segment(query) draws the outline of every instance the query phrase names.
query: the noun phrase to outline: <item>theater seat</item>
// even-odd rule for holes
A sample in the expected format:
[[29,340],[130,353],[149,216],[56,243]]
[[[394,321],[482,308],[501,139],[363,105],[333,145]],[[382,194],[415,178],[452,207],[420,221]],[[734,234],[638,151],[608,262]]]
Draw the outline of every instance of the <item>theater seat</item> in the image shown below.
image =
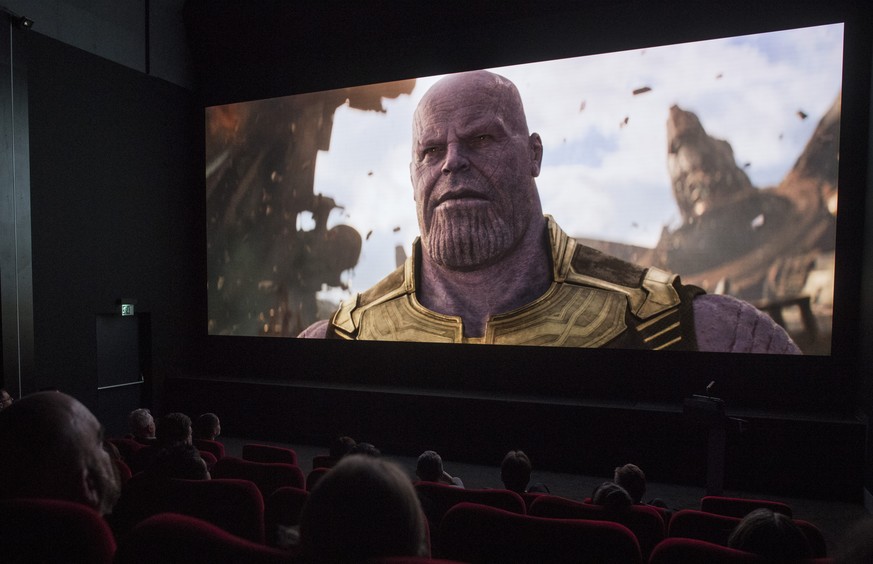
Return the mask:
[[733,497],[719,496],[704,496],[701,500],[701,511],[727,516],[742,518],[750,512],[756,509],[765,508],[788,516],[793,517],[792,507],[784,503],[770,500],[737,498]]
[[116,547],[112,531],[102,516],[87,506],[73,502],[49,499],[12,499],[0,501],[0,562],[91,564],[108,564],[112,562]]
[[327,474],[330,468],[320,467],[316,467],[307,475],[306,480],[306,487],[307,491],[311,491],[322,477]]
[[187,563],[232,564],[240,563],[257,564],[289,564],[295,562],[293,554],[238,537],[208,522],[189,516],[170,513],[163,513],[151,517],[138,524],[119,545],[115,562],[119,564]]
[[249,461],[271,463],[282,463],[286,464],[297,465],[297,456],[295,451],[289,448],[259,444],[250,443],[243,445],[242,458]]
[[131,438],[123,438],[111,438],[107,440],[114,445],[118,450],[125,462],[129,465],[132,463],[134,455],[141,449],[147,446]]
[[484,563],[514,564],[519,563],[630,564],[643,562],[639,546],[633,533],[626,526],[611,522],[545,518],[519,514],[491,507],[466,502],[457,504],[446,513],[440,525],[440,551],[437,556],[475,564]]
[[634,533],[638,540],[642,552],[643,558],[647,558],[653,549],[666,535],[665,525],[659,511],[653,507],[642,505],[633,505],[627,512],[619,513],[613,513],[598,505],[584,503],[553,495],[541,496],[534,500],[529,509],[529,515],[552,518],[598,520],[616,522],[624,525]]
[[259,489],[265,499],[278,488],[286,486],[305,489],[306,483],[302,470],[294,464],[257,462],[230,456],[226,456],[216,462],[211,471],[212,478],[221,478],[244,479],[253,482]]
[[247,480],[225,479],[200,480],[160,479],[143,474],[139,474],[130,478],[109,520],[118,538],[125,536],[136,524],[156,514],[168,512],[183,514],[205,520],[233,534],[258,543],[264,543],[264,503],[262,495],[255,484]]
[[[766,564],[767,559],[751,553],[700,540],[676,537],[678,538],[668,538],[657,545],[653,551],[648,564]],[[824,556],[803,561],[797,564],[831,564],[833,560]]]
[[226,455],[224,445],[220,442],[214,440],[202,439],[193,439],[193,445],[200,451],[205,451],[211,453],[217,460],[222,458]]
[[265,499],[265,507],[264,518],[266,543],[270,546],[280,546],[279,527],[293,527],[298,526],[302,509],[309,497],[309,492],[300,488],[290,487],[280,487]]

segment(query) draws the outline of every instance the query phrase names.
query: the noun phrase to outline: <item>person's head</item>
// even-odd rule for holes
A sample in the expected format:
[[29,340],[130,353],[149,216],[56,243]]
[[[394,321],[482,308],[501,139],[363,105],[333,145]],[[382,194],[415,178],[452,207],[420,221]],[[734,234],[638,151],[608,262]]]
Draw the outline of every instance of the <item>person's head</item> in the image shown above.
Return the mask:
[[210,479],[210,474],[206,463],[200,455],[199,451],[192,445],[186,444],[177,444],[166,448],[163,448],[149,467],[148,472],[154,476],[166,478],[175,478],[197,480]]
[[78,502],[89,506],[104,514],[110,512],[119,495],[120,486],[115,467],[103,446],[103,428],[92,413],[76,399],[60,392],[39,392],[25,397],[0,413],[0,444],[4,445],[0,459],[0,498],[25,497],[51,498]]
[[414,114],[412,158],[410,169],[424,253],[436,264],[449,270],[475,270],[495,263],[515,249],[529,228],[543,226],[542,210],[535,180],[539,174],[542,160],[542,145],[539,135],[529,133],[521,98],[514,84],[503,77],[484,70],[447,76],[437,82],[425,93]]
[[613,481],[625,489],[630,495],[635,504],[640,504],[646,490],[646,477],[642,470],[637,466],[633,464],[627,464],[615,468]]
[[731,534],[728,540],[729,547],[764,556],[768,561],[776,563],[788,563],[812,557],[812,551],[807,537],[791,518],[781,513],[776,513],[769,509],[761,508],[753,511],[744,517]]
[[419,501],[411,482],[403,470],[394,464],[381,459],[357,455],[349,455],[344,458],[317,483],[303,509],[300,520],[301,551],[310,560],[325,563],[357,562],[376,557],[399,556],[428,556],[427,527]]
[[373,457],[381,457],[381,451],[371,443],[359,442],[354,445],[349,451],[348,454],[356,454],[368,456]]
[[133,436],[138,438],[151,439],[155,438],[156,427],[154,419],[148,408],[140,408],[132,411],[129,415],[128,419],[130,430]]
[[442,460],[439,454],[431,450],[423,452],[417,459],[416,474],[420,480],[435,482],[439,481],[443,474],[443,467]]
[[192,427],[191,420],[187,415],[177,412],[167,414],[160,418],[157,425],[156,434],[158,441],[161,445],[166,447],[178,444],[192,444]]
[[0,388],[0,411],[12,405],[13,401],[12,397],[5,388]]
[[338,460],[350,452],[356,444],[355,440],[347,436],[341,436],[334,438],[330,445],[330,455],[334,460]]
[[194,437],[198,439],[213,440],[220,435],[221,430],[220,421],[217,415],[213,413],[204,413],[198,417],[194,426]]
[[530,460],[524,452],[519,450],[507,452],[501,464],[501,479],[506,489],[520,493],[525,492],[529,483],[532,469]]
[[592,503],[603,507],[610,512],[624,512],[629,510],[633,504],[631,497],[625,489],[613,482],[604,482],[595,488],[592,494]]

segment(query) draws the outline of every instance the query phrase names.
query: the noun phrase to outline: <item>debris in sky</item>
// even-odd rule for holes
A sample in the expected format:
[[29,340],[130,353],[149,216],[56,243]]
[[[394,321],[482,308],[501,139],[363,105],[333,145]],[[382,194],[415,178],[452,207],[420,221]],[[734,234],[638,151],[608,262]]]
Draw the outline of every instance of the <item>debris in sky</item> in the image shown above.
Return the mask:
[[369,239],[373,233],[373,230],[369,230],[365,237],[365,240],[369,240]]
[[723,78],[723,72],[722,74],[721,72],[717,74],[715,78],[716,78],[716,80]]
[[652,88],[648,86],[644,86],[633,90],[633,95],[635,96],[643,94],[651,91],[653,89]]
[[368,171],[367,176],[373,176],[374,174],[375,173],[371,170],[372,171]]
[[587,102],[585,101],[587,100],[582,100],[579,110],[581,112],[585,110]]
[[622,128],[625,127],[629,122],[629,116],[626,116],[619,125],[621,129]]
[[746,162],[743,164],[743,168],[749,168],[751,166],[751,162]]
[[400,226],[397,226],[393,228],[393,232],[396,233],[400,231],[401,230]]
[[797,111],[797,115],[801,120],[805,120],[808,116],[808,114],[801,110],[799,110]]

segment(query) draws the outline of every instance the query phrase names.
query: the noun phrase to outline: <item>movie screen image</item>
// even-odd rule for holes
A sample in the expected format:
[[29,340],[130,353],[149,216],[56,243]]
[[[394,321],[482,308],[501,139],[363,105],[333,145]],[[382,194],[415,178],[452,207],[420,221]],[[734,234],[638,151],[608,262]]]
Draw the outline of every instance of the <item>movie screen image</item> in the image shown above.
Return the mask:
[[[542,166],[536,181],[543,209],[575,241],[631,263],[666,270],[709,293],[725,293],[752,303],[784,327],[805,354],[830,355],[834,284],[843,45],[843,24],[828,25],[486,69],[512,80],[520,93],[529,129],[542,138]],[[313,323],[331,318],[342,303],[373,286],[405,263],[420,232],[410,175],[414,112],[424,93],[443,76],[431,76],[205,108],[208,334],[294,338]]]

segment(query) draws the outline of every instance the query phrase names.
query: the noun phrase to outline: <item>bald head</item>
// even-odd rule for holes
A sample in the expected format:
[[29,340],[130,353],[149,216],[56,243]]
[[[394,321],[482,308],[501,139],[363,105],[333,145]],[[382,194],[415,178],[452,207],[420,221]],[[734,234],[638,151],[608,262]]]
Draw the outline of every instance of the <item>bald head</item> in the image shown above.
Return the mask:
[[539,229],[543,224],[542,211],[535,181],[541,169],[542,144],[538,134],[529,134],[521,98],[517,89],[508,79],[485,70],[448,76],[435,83],[423,97],[415,113],[413,123],[413,154],[410,169],[424,251],[427,257],[441,267],[449,270],[472,271],[493,265],[515,250],[533,226]]
[[119,486],[115,470],[109,457],[102,447],[102,428],[92,413],[76,399],[60,392],[42,392],[25,397],[0,413],[0,444],[4,445],[0,459],[0,498],[21,497],[38,497],[60,499],[84,503],[106,514],[118,498]]

